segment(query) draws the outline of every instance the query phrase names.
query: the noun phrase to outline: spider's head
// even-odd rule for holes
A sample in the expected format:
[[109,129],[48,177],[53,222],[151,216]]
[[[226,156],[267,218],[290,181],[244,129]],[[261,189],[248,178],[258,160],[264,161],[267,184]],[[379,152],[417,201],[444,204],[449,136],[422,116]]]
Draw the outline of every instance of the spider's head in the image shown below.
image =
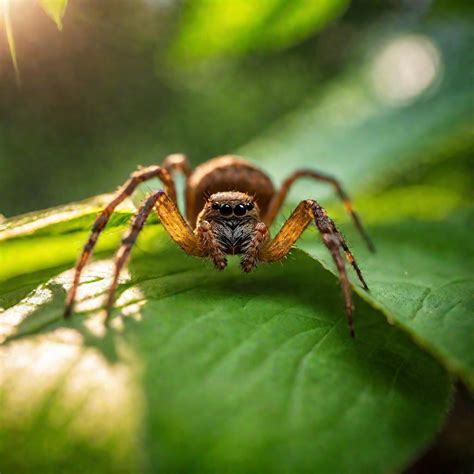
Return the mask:
[[231,191],[233,192],[221,192],[211,195],[208,199],[198,218],[198,224],[204,220],[210,225],[217,241],[220,245],[220,249],[226,254],[234,255],[244,253],[247,248],[254,234],[254,230],[260,219],[259,210],[258,206],[253,197],[241,192]]
[[234,221],[245,220],[260,220],[259,209],[253,197],[245,193],[234,191],[229,192],[221,192],[213,194],[209,197],[201,214],[201,218],[212,221],[215,220],[222,220],[222,219]]

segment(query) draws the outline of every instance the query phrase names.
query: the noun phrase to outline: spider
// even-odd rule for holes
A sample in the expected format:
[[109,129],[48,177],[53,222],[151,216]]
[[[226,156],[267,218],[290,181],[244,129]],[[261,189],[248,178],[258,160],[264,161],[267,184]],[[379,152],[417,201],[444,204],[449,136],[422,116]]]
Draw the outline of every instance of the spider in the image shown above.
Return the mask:
[[[241,255],[240,265],[244,272],[250,272],[261,262],[272,262],[280,260],[287,255],[308,225],[313,221],[320,233],[324,244],[331,254],[339,274],[350,333],[354,338],[353,307],[351,289],[342,255],[342,251],[354,269],[364,289],[368,288],[357,262],[337,227],[317,201],[310,199],[301,201],[274,238],[270,237],[269,229],[278,213],[293,183],[300,178],[307,177],[330,184],[334,188],[371,251],[375,249],[363,227],[346,193],[336,179],[320,172],[305,169],[296,171],[285,179],[279,190],[276,190],[270,178],[262,171],[241,157],[230,155],[221,156],[210,160],[192,170],[186,157],[181,154],[172,154],[165,159],[162,165],[139,168],[118,190],[115,196],[95,220],[90,236],[78,260],[72,285],[67,295],[64,316],[69,317],[72,313],[81,273],[91,254],[100,234],[117,206],[134,192],[139,184],[154,178],[160,178],[164,188],[151,193],[144,201],[134,217],[129,230],[124,236],[115,257],[115,270],[106,303],[106,323],[109,320],[120,273],[127,261],[132,248],[150,213],[155,209],[162,224],[173,240],[189,255],[209,258],[218,270],[224,270],[227,264],[226,255]],[[186,176],[185,202],[186,218],[178,210],[175,184],[172,175],[179,172]]]

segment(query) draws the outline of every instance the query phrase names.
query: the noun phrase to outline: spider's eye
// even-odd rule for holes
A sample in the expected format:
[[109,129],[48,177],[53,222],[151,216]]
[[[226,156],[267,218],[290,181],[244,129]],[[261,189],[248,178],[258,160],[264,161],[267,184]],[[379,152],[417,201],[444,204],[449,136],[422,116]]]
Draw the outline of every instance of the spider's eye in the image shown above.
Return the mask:
[[251,202],[248,203],[247,202],[245,206],[248,211],[250,211],[254,208],[254,204]]
[[234,208],[234,214],[237,216],[242,216],[246,214],[246,206],[243,204],[237,204]]
[[218,203],[213,203],[212,205],[212,209],[217,210],[218,210],[220,206],[219,205]]
[[232,214],[232,207],[228,204],[224,204],[220,206],[220,214],[224,216],[228,216]]

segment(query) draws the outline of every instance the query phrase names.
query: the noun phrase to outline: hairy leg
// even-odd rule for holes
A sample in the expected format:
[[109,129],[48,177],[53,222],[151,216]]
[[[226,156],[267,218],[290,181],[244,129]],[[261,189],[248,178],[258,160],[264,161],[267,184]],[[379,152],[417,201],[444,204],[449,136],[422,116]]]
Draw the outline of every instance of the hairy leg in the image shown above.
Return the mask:
[[113,304],[120,274],[129,257],[131,250],[149,215],[152,211],[155,208],[165,228],[176,243],[182,247],[188,254],[195,255],[200,255],[200,251],[197,240],[193,234],[191,229],[184,220],[175,205],[163,190],[154,193],[148,197],[135,216],[129,230],[124,236],[122,240],[122,244],[117,253],[115,259],[115,268],[112,283],[109,290],[106,306],[107,320],[109,319]]
[[313,220],[321,235],[323,242],[330,252],[339,274],[351,336],[354,337],[353,310],[352,298],[350,284],[341,253],[341,249],[345,252],[349,260],[356,272],[364,288],[368,290],[367,285],[357,264],[344,239],[332,220],[328,216],[325,210],[315,200],[307,200],[301,202],[273,240],[267,243],[261,251],[261,261],[276,261],[286,256],[309,224]]
[[156,203],[163,191],[160,190],[150,196],[140,208],[133,220],[130,228],[123,237],[121,246],[117,252],[115,258],[115,266],[114,273],[111,285],[109,288],[106,306],[106,320],[110,319],[110,315],[113,305],[118,281],[121,271],[126,263],[132,248],[149,215],[152,211]]
[[374,253],[375,249],[373,243],[365,230],[359,216],[353,208],[352,202],[340,183],[336,178],[316,171],[308,170],[298,170],[285,179],[279,191],[274,196],[263,221],[269,226],[271,225],[279,211],[291,187],[297,179],[308,177],[318,181],[326,182],[333,186],[344,205],[347,211],[351,216],[355,226],[366,242],[370,250]]
[[71,315],[82,271],[91,255],[94,247],[101,233],[104,229],[116,207],[127,198],[131,196],[139,184],[154,178],[159,178],[163,183],[166,191],[175,202],[176,194],[174,183],[171,176],[167,170],[159,166],[151,166],[149,167],[140,169],[130,175],[129,179],[120,187],[111,201],[99,215],[93,225],[91,234],[83,249],[75,268],[73,283],[69,291],[66,299],[64,316],[67,317]]
[[172,154],[167,156],[163,162],[162,166],[167,169],[170,173],[174,171],[179,171],[187,177],[192,173],[192,169],[186,156],[182,154]]

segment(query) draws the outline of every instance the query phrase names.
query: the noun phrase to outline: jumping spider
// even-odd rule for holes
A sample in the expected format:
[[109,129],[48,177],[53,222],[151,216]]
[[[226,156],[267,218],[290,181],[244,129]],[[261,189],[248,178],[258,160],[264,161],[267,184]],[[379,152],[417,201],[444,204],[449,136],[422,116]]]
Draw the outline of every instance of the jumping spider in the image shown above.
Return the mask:
[[[339,274],[351,336],[355,335],[352,315],[353,307],[350,285],[341,253],[343,251],[365,289],[368,287],[356,262],[343,237],[324,209],[314,200],[303,200],[296,208],[275,237],[271,239],[269,229],[280,209],[291,186],[298,178],[307,177],[328,183],[333,186],[372,252],[373,246],[352,206],[348,197],[337,180],[330,176],[312,170],[299,170],[290,175],[277,192],[266,174],[242,158],[229,155],[211,159],[192,171],[185,155],[174,154],[167,157],[161,166],[152,166],[140,169],[132,174],[97,218],[77,264],[74,279],[66,300],[65,317],[71,316],[81,273],[89,258],[100,234],[103,230],[115,208],[126,198],[132,195],[139,184],[156,177],[162,181],[164,190],[158,190],[147,197],[136,214],[129,230],[125,235],[115,258],[115,270],[106,305],[107,321],[110,316],[120,273],[128,258],[131,250],[150,213],[155,209],[162,224],[173,240],[189,255],[210,258],[218,270],[223,270],[227,264],[226,255],[241,255],[241,267],[244,272],[251,272],[258,263],[278,261],[287,255],[308,225],[313,220],[334,260]],[[175,183],[171,174],[176,172],[182,172],[186,177],[186,219],[182,216],[177,206]]]

